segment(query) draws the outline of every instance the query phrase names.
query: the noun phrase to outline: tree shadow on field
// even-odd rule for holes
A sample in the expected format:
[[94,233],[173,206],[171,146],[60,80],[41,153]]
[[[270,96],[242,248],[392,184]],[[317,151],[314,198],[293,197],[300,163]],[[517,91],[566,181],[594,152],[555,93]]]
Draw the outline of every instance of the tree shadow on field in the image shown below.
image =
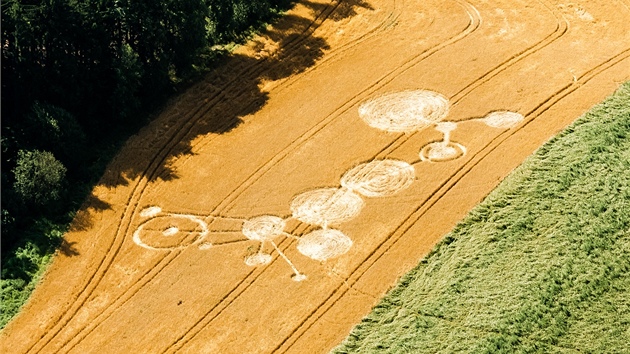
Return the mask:
[[357,15],[356,8],[362,8],[370,10],[375,10],[367,1],[359,0],[349,0],[340,2],[338,9],[330,16],[331,19],[337,21],[350,17]]
[[65,256],[70,257],[79,255],[79,253],[75,247],[73,246],[78,242],[69,242],[64,238],[63,238],[59,247],[58,248],[59,252]]
[[113,161],[101,180],[100,184],[110,187],[126,184],[142,175],[149,181],[162,180],[166,181],[180,178],[172,164],[180,157],[193,154],[193,141],[201,136],[230,132],[243,122],[242,117],[252,114],[260,110],[268,100],[268,94],[259,88],[266,82],[284,79],[306,70],[315,65],[329,47],[326,39],[313,34],[322,21],[339,21],[356,15],[357,8],[372,9],[371,5],[361,0],[350,0],[323,4],[309,1],[300,2],[276,23],[246,46],[249,50],[240,51],[248,54],[232,54],[225,58],[202,81],[186,90],[183,94],[173,99],[154,121],[129,140]]
[[[91,229],[94,224],[95,215],[104,211],[112,209],[112,205],[104,201],[92,193],[90,193],[82,205],[74,216],[69,228],[70,231],[85,231]],[[63,248],[65,244],[61,244],[61,251],[66,255],[73,255],[76,253],[70,252],[66,253]],[[67,250],[73,250],[70,246]],[[66,242],[64,238],[63,242]]]

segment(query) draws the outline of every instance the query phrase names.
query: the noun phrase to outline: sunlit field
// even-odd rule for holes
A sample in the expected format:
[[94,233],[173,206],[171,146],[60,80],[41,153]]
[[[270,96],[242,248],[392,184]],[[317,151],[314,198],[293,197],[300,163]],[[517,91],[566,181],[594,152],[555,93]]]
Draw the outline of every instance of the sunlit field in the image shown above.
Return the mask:
[[626,83],[611,97],[580,118],[572,125],[541,148],[509,177],[477,207],[412,271],[374,309],[352,332],[335,353],[380,352],[405,353],[470,352],[505,353],[528,352],[597,352],[620,353],[628,350],[630,338],[630,176],[630,84]]

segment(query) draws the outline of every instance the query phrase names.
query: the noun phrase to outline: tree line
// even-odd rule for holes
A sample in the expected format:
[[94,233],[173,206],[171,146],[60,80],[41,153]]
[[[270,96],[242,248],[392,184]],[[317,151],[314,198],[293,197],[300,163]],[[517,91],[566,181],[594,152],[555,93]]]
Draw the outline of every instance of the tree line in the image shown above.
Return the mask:
[[2,209],[3,301],[10,287],[6,281],[19,280],[13,287],[24,287],[33,275],[37,256],[48,252],[55,247],[72,215],[102,171],[104,164],[101,149],[121,140],[146,122],[150,113],[172,94],[177,85],[195,78],[223,53],[221,46],[244,39],[246,35],[290,6],[289,0],[1,0],[2,81],[1,99],[2,131],[1,147]]

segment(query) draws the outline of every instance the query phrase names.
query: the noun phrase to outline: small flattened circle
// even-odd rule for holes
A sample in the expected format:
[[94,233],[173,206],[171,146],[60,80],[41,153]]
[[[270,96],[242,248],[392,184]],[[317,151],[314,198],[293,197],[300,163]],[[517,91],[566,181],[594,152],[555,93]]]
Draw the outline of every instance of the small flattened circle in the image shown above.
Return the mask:
[[152,217],[157,215],[163,210],[158,206],[152,206],[144,208],[140,213],[140,216],[143,217]]
[[174,226],[172,226],[167,228],[163,231],[163,235],[166,236],[171,236],[175,235],[179,232],[179,228]]
[[457,128],[457,123],[453,122],[441,122],[436,124],[435,129],[436,130],[445,134],[454,130]]
[[453,160],[464,156],[466,152],[466,148],[462,145],[457,143],[449,142],[447,145],[443,142],[434,142],[426,145],[422,148],[419,155],[422,161],[441,162]]
[[245,264],[249,266],[256,266],[261,265],[268,264],[272,261],[272,256],[269,254],[259,253],[255,253],[257,254],[250,255],[245,258]]
[[515,127],[519,123],[524,120],[524,116],[519,113],[507,111],[497,111],[491,113],[486,116],[483,120],[485,124],[491,127],[497,128],[508,129]]

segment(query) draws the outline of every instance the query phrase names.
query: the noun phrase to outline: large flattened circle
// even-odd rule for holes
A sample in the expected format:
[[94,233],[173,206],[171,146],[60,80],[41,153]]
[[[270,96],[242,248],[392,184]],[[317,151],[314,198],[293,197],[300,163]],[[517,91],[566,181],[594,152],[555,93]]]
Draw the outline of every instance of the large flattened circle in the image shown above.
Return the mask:
[[261,215],[263,216],[258,216],[245,221],[242,228],[242,232],[248,239],[260,241],[269,241],[278,236],[281,235],[286,225],[285,220],[279,217],[271,215]]
[[202,220],[193,216],[168,214],[149,219],[140,225],[133,234],[133,239],[135,243],[144,248],[155,250],[168,250],[184,248],[192,244],[198,243],[207,235],[208,231],[206,223]]
[[397,193],[409,187],[415,181],[415,170],[413,166],[406,162],[397,160],[388,159],[384,160],[377,160],[361,164],[347,171],[341,178],[341,185],[349,189],[357,192],[367,197],[374,197],[389,196]]
[[296,219],[306,223],[323,226],[345,222],[357,216],[360,212],[364,204],[362,198],[354,192],[344,188],[322,188],[305,192],[294,197],[291,203],[290,208],[292,212],[292,216]]
[[297,245],[298,251],[309,258],[319,261],[324,261],[328,259],[337,257],[348,252],[353,243],[351,239],[340,231],[333,229],[324,229],[314,231],[301,237]]
[[421,130],[433,124],[440,122],[448,115],[449,109],[449,102],[447,98],[440,94],[432,91],[424,90],[416,90],[412,91],[405,91],[387,94],[367,101],[360,105],[359,110],[359,115],[369,126],[386,131],[399,133],[403,132],[407,133]]

